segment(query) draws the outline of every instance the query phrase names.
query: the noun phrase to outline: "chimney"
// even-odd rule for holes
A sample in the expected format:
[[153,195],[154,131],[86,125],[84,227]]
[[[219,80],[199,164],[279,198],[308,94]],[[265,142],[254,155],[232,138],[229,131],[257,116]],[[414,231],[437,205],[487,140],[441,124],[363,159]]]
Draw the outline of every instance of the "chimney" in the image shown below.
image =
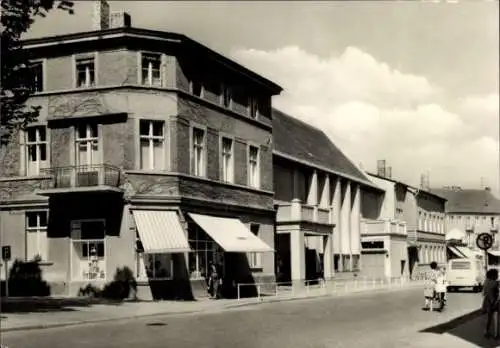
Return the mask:
[[116,28],[131,27],[131,15],[125,12],[121,11],[119,12],[115,12],[111,13],[109,24],[110,29],[111,28]]
[[388,166],[390,167],[386,167],[386,173],[385,173],[387,178],[391,179],[392,177],[392,167]]
[[92,23],[92,29],[97,31],[98,30],[105,30],[109,28],[110,12],[110,7],[106,0],[98,0],[94,1],[94,5]]
[[383,177],[387,176],[386,175],[386,161],[384,160],[378,160],[377,163],[377,175]]

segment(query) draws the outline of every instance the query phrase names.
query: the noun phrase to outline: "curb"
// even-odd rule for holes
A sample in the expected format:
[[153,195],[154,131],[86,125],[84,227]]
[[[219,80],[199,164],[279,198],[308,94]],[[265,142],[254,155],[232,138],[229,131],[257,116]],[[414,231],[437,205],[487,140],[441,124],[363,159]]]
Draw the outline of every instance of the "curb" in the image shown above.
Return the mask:
[[40,324],[7,328],[1,328],[2,332],[28,331],[37,330],[41,330],[82,325],[108,322],[143,318],[166,317],[195,314],[205,314],[216,313],[228,309],[234,309],[242,307],[255,306],[268,303],[284,302],[288,302],[304,300],[311,300],[330,297],[332,298],[339,297],[344,297],[360,295],[371,293],[377,293],[407,290],[417,287],[417,285],[400,287],[390,288],[368,289],[367,290],[338,293],[328,293],[309,296],[303,296],[287,298],[271,298],[267,300],[256,300],[251,302],[241,303],[231,303],[219,307],[185,311],[158,313],[139,315],[133,315],[115,318],[106,318],[48,324]]

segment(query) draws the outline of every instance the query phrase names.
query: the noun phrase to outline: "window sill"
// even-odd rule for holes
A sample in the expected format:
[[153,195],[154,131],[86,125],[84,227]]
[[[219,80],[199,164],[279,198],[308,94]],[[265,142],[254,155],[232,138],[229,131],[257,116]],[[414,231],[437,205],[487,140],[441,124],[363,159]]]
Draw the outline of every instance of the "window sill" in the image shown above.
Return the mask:
[[54,265],[54,262],[53,261],[49,261],[41,260],[43,261],[39,261],[38,264],[38,265],[46,267]]
[[251,272],[260,273],[264,272],[263,271],[263,266],[251,266],[249,267]]
[[4,177],[0,177],[0,182],[15,181],[19,181],[38,180],[50,179],[53,178],[49,175],[43,174],[39,175],[21,176]]

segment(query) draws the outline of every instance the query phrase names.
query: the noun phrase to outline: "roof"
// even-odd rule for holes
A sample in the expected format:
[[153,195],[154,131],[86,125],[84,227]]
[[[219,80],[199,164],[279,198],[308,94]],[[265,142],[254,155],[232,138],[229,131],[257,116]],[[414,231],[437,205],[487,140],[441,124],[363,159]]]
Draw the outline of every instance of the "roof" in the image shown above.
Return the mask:
[[483,189],[446,189],[432,189],[432,191],[447,198],[446,211],[448,213],[461,213],[494,214],[500,214],[500,200],[495,197],[490,191]]
[[368,175],[374,177],[384,180],[390,181],[392,182],[406,187],[417,191],[422,194],[422,192],[437,198],[443,201],[447,200],[446,196],[444,196],[432,190],[428,190],[412,186],[401,181],[390,178],[373,173],[369,172],[367,172]]
[[332,173],[383,191],[383,190],[370,181],[370,179],[337,147],[323,131],[297,119],[282,112],[276,109],[272,109],[274,154],[286,158],[300,161],[307,165],[320,168],[324,170]]
[[238,72],[259,83],[271,90],[278,95],[283,89],[282,87],[249,69],[226,57],[218,53],[198,42],[182,34],[171,32],[153,30],[128,27],[120,27],[101,30],[59,35],[47,36],[39,38],[21,40],[23,49],[33,49],[52,46],[57,49],[62,44],[75,44],[96,40],[108,40],[116,43],[118,39],[123,38],[147,40],[160,40],[164,42],[168,42],[186,44],[195,49],[206,54],[228,68]]

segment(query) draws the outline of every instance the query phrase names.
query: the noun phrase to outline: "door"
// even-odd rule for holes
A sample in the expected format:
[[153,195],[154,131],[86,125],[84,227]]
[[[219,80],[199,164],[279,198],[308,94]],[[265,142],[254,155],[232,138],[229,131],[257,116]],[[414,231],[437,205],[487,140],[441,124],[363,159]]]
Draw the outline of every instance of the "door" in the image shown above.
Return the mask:
[[100,183],[99,169],[98,165],[102,163],[100,147],[99,141],[98,126],[96,123],[81,123],[76,128],[76,135],[75,139],[76,143],[76,147],[75,151],[76,157],[76,176],[75,180],[78,187],[85,186],[94,186]]

